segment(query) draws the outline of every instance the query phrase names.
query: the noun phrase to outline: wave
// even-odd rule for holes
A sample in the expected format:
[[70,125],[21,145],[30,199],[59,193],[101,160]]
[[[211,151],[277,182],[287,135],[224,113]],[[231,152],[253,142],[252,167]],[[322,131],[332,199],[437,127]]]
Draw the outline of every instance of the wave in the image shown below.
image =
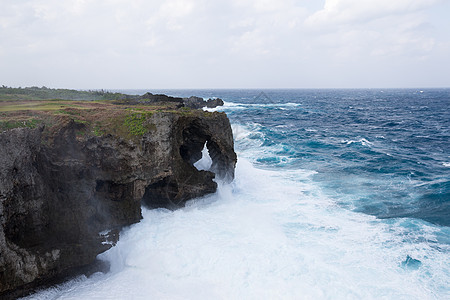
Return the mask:
[[232,123],[232,129],[235,143],[239,153],[246,152],[250,160],[254,163],[259,165],[263,165],[267,167],[272,166],[289,166],[296,158],[296,151],[291,146],[281,143],[272,142],[272,139],[268,138],[262,125],[258,123],[248,123],[244,125]]
[[373,144],[373,143],[364,138],[362,138],[358,140],[341,140],[341,143],[346,143],[344,144],[350,145],[356,143],[358,143],[364,146],[372,146]]
[[230,185],[220,185],[216,194],[188,202],[185,208],[173,212],[165,209],[149,210],[143,209],[143,221],[122,231],[118,245],[98,257],[112,264],[108,274],[96,274],[90,278],[80,278],[70,284],[36,294],[28,299],[117,299],[134,298],[167,299],[260,299],[264,298],[297,299],[303,298],[320,299],[337,299],[410,298],[419,299],[444,298],[449,289],[448,247],[441,245],[439,251],[430,241],[438,246],[439,234],[447,234],[419,220],[380,220],[368,215],[345,210],[324,194],[312,179],[314,172],[300,169],[287,171],[263,170],[256,168],[242,155],[238,161],[235,181]]
[[227,110],[240,110],[254,108],[277,108],[283,110],[285,110],[291,108],[301,107],[303,105],[299,103],[264,103],[266,104],[261,103],[257,104],[241,103],[234,102],[224,101],[224,105],[220,107],[212,108],[204,108],[204,110],[211,111],[218,111],[226,109]]

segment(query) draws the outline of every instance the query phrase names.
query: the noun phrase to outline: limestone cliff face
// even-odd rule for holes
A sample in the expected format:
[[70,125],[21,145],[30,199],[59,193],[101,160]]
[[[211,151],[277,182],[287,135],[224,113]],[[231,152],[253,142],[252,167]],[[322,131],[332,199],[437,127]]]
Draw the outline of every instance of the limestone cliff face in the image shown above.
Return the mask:
[[[70,274],[74,269],[91,264],[98,254],[108,249],[117,242],[119,230],[124,226],[138,222],[141,218],[141,203],[151,208],[164,207],[172,209],[183,205],[188,199],[215,192],[217,184],[212,180],[215,176],[227,181],[233,180],[236,160],[230,123],[224,113],[215,113],[190,115],[171,112],[158,112],[151,116],[152,129],[145,133],[137,143],[113,135],[93,136],[80,136],[76,134],[86,125],[68,119],[50,136],[43,137],[43,128],[19,128],[0,133],[0,296],[17,289],[33,286],[58,277]],[[213,161],[211,171],[199,171],[192,165],[200,158],[205,142]]]

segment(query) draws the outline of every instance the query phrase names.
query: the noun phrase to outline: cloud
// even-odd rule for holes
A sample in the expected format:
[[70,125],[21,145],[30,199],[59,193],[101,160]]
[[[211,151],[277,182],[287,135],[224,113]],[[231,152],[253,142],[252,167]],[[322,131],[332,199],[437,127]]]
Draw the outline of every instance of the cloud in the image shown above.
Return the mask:
[[192,15],[197,4],[193,1],[185,0],[170,0],[168,1],[163,1],[159,6],[158,10],[148,19],[146,23],[151,26],[161,22],[166,24],[167,29],[172,30],[182,30],[183,26],[186,22],[192,20],[188,17]]
[[[449,26],[442,1],[424,0],[326,0],[324,6],[320,1],[292,0],[219,0],[215,1],[195,0],[4,0],[0,12],[0,84],[13,85],[38,85],[89,88],[132,87],[233,87],[334,86],[345,78],[350,86],[361,78],[357,74],[365,69],[384,67],[386,73],[390,65],[402,61],[408,65],[443,61],[449,42],[448,34]],[[434,20],[429,14],[433,9],[438,10]],[[380,74],[379,83],[388,79]]]
[[324,7],[305,19],[305,26],[318,35],[318,41],[326,36],[328,40],[328,46],[333,48],[337,60],[365,60],[377,57],[396,57],[405,56],[417,59],[422,59],[432,54],[436,43],[432,33],[432,27],[424,10],[439,2],[434,0],[399,0],[395,1],[389,0],[326,0]]
[[321,26],[326,26],[344,24],[353,24],[363,22],[369,22],[379,18],[383,18],[387,16],[396,15],[403,15],[407,13],[415,12],[424,8],[429,7],[436,3],[438,0],[353,0],[326,0],[323,8],[312,15],[306,20],[306,24],[312,27]]

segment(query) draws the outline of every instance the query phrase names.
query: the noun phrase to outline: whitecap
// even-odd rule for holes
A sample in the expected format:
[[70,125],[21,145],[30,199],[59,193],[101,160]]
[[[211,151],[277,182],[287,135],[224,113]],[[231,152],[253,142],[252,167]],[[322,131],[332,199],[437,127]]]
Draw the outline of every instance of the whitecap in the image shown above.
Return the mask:
[[358,140],[341,140],[341,143],[344,143],[348,145],[355,143],[359,143],[364,146],[369,146],[373,145],[373,143],[364,138],[362,138]]
[[206,111],[229,110],[239,110],[253,108],[277,108],[281,110],[286,110],[290,108],[293,108],[302,106],[302,104],[298,103],[240,103],[236,102],[224,101],[224,105],[223,106],[219,106],[215,108],[209,108],[205,107],[202,109]]

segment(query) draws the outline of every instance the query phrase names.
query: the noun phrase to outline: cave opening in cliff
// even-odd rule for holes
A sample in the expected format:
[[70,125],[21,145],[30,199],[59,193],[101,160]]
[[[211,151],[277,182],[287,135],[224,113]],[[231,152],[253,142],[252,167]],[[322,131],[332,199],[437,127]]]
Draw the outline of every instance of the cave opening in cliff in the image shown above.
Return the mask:
[[189,164],[195,167],[199,170],[203,170],[213,172],[218,178],[227,180],[233,177],[228,174],[227,167],[227,159],[224,155],[222,149],[216,141],[209,134],[204,131],[204,127],[200,124],[193,123],[183,131],[182,140],[182,144],[179,149],[182,159]]
[[183,141],[180,147],[180,154],[183,160],[189,164],[195,167],[199,170],[210,170],[213,163],[210,155],[211,137],[205,133],[200,124],[194,123],[183,131]]
[[158,208],[162,207],[170,209],[174,209],[178,207],[178,203],[174,202],[179,192],[179,187],[175,179],[171,177],[166,177],[148,186],[146,189],[142,199],[142,203],[149,208]]

